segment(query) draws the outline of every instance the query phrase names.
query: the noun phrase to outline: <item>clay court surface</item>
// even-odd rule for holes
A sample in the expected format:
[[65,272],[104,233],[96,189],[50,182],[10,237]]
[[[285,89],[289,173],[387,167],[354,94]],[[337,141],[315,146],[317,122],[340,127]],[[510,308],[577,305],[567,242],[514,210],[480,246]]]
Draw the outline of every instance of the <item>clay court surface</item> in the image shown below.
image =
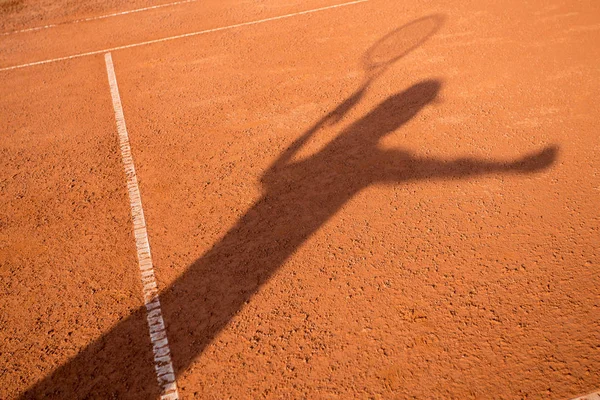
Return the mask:
[[[430,399],[568,399],[600,389],[600,133],[600,3],[593,1],[416,1],[372,0],[304,13],[344,2],[329,0],[202,0],[84,21],[78,20],[158,5],[160,1],[68,1],[0,0],[0,61],[0,399],[49,398],[157,398],[164,394],[155,371],[128,193],[104,52],[43,64],[7,69],[15,66],[240,24],[226,29],[111,51],[142,200],[177,386],[181,398]],[[48,25],[45,29],[13,32]]]

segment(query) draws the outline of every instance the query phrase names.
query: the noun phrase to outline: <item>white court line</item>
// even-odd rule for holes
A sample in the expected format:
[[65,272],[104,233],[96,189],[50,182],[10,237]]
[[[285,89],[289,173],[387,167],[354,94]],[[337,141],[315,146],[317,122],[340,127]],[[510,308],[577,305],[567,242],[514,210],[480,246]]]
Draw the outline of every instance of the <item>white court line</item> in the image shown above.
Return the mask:
[[16,69],[55,62],[104,53],[147,45],[157,43],[184,38],[195,36],[208,33],[226,30],[246,26],[258,24],[312,13],[365,2],[370,0],[357,0],[350,2],[324,7],[273,17],[216,28],[179,35],[163,38],[132,44],[120,46],[94,51],[76,54],[74,55],[34,62],[1,68],[0,71],[4,71]]
[[199,0],[184,0],[170,3],[146,7],[132,10],[125,11],[104,15],[99,16],[73,20],[60,23],[52,24],[41,26],[6,32],[0,33],[0,36],[2,36],[33,31],[41,30],[55,27],[61,25],[71,24],[90,21],[102,19],[134,13],[149,10],[172,6],[181,4],[195,2]]
[[119,139],[120,148],[126,176],[126,180],[129,196],[137,254],[143,287],[143,291],[147,315],[147,319],[154,358],[154,365],[158,382],[162,391],[161,400],[175,400],[179,398],[174,370],[171,359],[169,346],[160,304],[157,285],[155,277],[140,194],[121,102],[111,54],[107,53],[105,57],[106,66]]

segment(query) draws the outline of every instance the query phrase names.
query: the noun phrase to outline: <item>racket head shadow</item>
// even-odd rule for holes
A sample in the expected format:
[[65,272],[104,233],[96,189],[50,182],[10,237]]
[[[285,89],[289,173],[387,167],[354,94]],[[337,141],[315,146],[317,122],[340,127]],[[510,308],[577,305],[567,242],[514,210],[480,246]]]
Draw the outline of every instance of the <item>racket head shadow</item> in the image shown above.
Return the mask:
[[362,63],[369,80],[379,75],[399,60],[420,46],[438,31],[444,22],[444,17],[440,14],[433,14],[410,22],[390,32],[380,39],[374,44],[364,53]]

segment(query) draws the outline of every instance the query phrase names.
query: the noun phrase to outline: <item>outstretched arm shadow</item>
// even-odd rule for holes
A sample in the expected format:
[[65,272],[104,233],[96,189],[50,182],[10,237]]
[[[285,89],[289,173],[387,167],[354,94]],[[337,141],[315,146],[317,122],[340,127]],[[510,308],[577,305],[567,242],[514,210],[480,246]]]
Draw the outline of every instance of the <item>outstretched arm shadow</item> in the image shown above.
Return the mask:
[[446,160],[431,158],[412,157],[408,153],[397,151],[382,152],[380,160],[382,167],[377,180],[383,183],[391,184],[411,180],[459,179],[477,175],[498,173],[519,174],[535,172],[548,167],[552,164],[559,150],[556,146],[550,146],[539,151],[511,161],[489,161],[470,158],[461,158],[453,160]]

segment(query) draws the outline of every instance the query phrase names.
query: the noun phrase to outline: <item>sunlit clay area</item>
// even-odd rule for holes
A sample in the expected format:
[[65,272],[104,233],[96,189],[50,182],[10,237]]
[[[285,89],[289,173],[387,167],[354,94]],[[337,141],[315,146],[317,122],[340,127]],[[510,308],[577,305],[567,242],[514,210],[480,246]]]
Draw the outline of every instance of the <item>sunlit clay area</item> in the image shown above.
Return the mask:
[[482,1],[464,0],[109,0],[0,0],[0,399],[118,399],[493,400],[600,400],[600,2],[579,0]]

